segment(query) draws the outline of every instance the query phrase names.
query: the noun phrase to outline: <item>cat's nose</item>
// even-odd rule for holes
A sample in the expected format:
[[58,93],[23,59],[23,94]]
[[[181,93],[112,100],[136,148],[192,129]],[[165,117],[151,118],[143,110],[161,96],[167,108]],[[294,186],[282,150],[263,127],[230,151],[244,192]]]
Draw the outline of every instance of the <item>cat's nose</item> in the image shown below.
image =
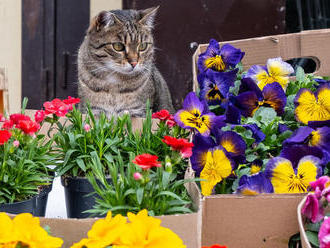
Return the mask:
[[133,61],[131,62],[129,62],[132,67],[133,67],[134,69],[137,64],[137,62]]

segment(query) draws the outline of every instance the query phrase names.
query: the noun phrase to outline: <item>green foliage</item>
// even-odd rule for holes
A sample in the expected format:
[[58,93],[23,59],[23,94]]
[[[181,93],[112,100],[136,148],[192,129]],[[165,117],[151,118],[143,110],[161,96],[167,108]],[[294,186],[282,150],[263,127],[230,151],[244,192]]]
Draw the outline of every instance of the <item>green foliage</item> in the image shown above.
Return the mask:
[[[164,165],[156,170],[142,171],[134,163],[125,164],[120,153],[110,161],[106,161],[109,174],[108,178],[102,169],[101,161],[95,155],[92,160],[96,169],[93,173],[89,173],[88,178],[96,192],[96,204],[92,210],[86,211],[92,214],[99,214],[104,215],[110,210],[114,216],[116,214],[121,214],[125,215],[129,212],[137,212],[143,209],[147,209],[151,215],[158,215],[184,213],[192,213],[191,209],[187,206],[192,203],[184,187],[185,180],[178,180],[176,172],[167,172]],[[136,181],[133,176],[135,172],[139,172],[143,174],[143,179]],[[133,160],[137,154],[131,153],[130,160]]]
[[286,95],[288,96],[292,95],[296,95],[299,90],[303,88],[307,88],[313,91],[315,91],[318,84],[313,80],[314,76],[308,74],[306,75],[303,69],[304,68],[298,67],[297,69],[296,76],[296,80],[294,81],[290,81],[286,90]]

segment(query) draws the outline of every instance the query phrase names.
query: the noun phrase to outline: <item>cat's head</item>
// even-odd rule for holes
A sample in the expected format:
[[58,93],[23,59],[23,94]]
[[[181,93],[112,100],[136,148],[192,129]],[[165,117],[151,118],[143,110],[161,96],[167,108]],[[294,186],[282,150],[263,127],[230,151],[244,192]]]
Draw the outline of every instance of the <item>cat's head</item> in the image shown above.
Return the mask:
[[90,55],[96,60],[115,71],[126,74],[142,71],[148,69],[153,62],[153,58],[154,48],[152,32],[155,17],[158,7],[156,7],[143,10],[125,10],[103,11],[94,17],[87,32],[88,41]]

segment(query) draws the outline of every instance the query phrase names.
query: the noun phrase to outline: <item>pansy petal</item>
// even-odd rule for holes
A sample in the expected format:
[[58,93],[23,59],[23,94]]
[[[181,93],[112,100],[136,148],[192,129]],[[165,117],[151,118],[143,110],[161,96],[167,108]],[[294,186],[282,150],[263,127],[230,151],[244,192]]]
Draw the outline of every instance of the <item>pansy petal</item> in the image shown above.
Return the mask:
[[264,102],[262,106],[274,108],[278,115],[282,115],[284,113],[284,109],[286,104],[286,97],[285,93],[279,83],[275,82],[274,83],[268,84],[265,86],[262,92],[264,97]]
[[252,78],[251,78],[246,77],[241,80],[240,90],[239,88],[239,94],[243,93],[244,92],[252,91],[256,93],[258,100],[261,101],[263,100],[263,96],[262,92],[259,88],[257,84],[254,82]]
[[287,131],[291,131],[287,125],[285,124],[279,123],[278,130],[278,132],[283,133]]
[[237,189],[236,193],[244,195],[255,195],[263,193],[273,193],[273,187],[271,183],[268,178],[267,179],[263,173],[259,173],[251,176],[243,175],[240,179],[239,183],[239,187]]
[[301,178],[304,182],[305,191],[307,191],[307,189],[310,185],[310,182],[312,182],[322,175],[323,170],[320,166],[321,160],[318,158],[314,156],[309,155],[304,157],[299,161],[299,163],[297,169],[297,176]]
[[330,153],[330,128],[328,127],[321,127],[316,130],[311,132],[311,134],[310,145],[315,146],[317,146],[325,150]]
[[255,139],[256,143],[259,143],[263,141],[266,137],[266,136],[256,124],[245,124],[241,126],[245,127],[244,128],[249,130],[252,131],[253,138]]
[[295,98],[294,102],[296,107],[295,110],[295,116],[297,120],[305,124],[311,121],[326,121],[330,119],[330,104],[328,99],[330,98],[330,87],[326,85],[319,88],[319,90],[315,94],[308,89],[300,89]]
[[280,58],[274,58],[272,59],[268,59],[267,62],[267,69],[268,73],[270,76],[274,81],[279,83],[283,89],[286,89],[287,85],[289,81],[289,77],[288,76],[292,73],[294,73],[294,71],[293,67],[289,64],[285,62]]
[[220,48],[219,44],[216,40],[212,39],[211,39],[209,43],[209,45],[204,53],[200,54],[197,63],[198,69],[200,73],[201,73],[207,70],[208,69],[205,64],[206,60],[215,56],[220,55]]
[[263,164],[263,161],[259,159],[257,159],[253,161],[250,166],[251,170],[250,168],[250,174],[253,175],[251,174],[256,174],[260,172],[262,168]]
[[204,105],[197,97],[195,92],[190,92],[185,98],[183,104],[183,109],[187,110],[188,111],[193,112],[193,110],[198,110],[200,114],[204,111]]
[[258,74],[265,72],[267,73],[267,68],[264,66],[256,65],[252,65],[254,66],[251,66],[247,72],[244,77],[251,78],[257,83],[256,76]]
[[313,131],[315,131],[311,128],[306,126],[302,127],[301,127],[294,132],[289,138],[284,141],[284,144],[302,144],[307,142],[308,138]]
[[289,193],[290,179],[291,178],[295,177],[295,173],[292,166],[291,162],[288,159],[280,157],[277,157],[270,159],[266,166],[265,170],[265,174],[270,180],[273,186],[275,194],[276,193]]
[[223,147],[227,152],[232,154],[234,156],[244,155],[245,153],[246,148],[246,144],[245,142],[240,135],[232,131],[225,131],[223,132],[218,132],[216,136],[217,144]]
[[250,92],[245,92],[241,94],[240,94],[235,98],[236,102],[236,105],[240,110],[243,116],[247,117],[252,116],[254,112],[258,109],[258,99],[256,93],[252,91],[248,91]]
[[230,65],[228,66],[234,67],[242,60],[245,54],[245,53],[229,44],[225,44],[221,47],[220,52],[220,53],[226,65]]
[[324,154],[322,150],[317,147],[311,147],[307,145],[290,145],[288,146],[284,146],[280,154],[280,156],[289,160],[292,162],[294,168],[296,168],[300,159],[306,156],[311,155],[317,157],[323,161],[325,155]]
[[225,114],[226,120],[225,118],[226,123],[235,124],[240,124],[241,122],[241,117],[240,110],[231,103],[228,103]]
[[206,193],[204,195],[208,195],[212,192],[211,187],[213,187],[224,179],[231,175],[233,168],[232,161],[227,157],[225,152],[219,147],[214,147],[216,148],[211,149],[207,152],[205,165],[201,173],[200,174],[200,178],[207,180],[201,182],[202,192]]
[[200,173],[204,167],[206,163],[206,155],[209,149],[215,147],[215,143],[211,137],[205,137],[199,134],[195,134],[197,135],[194,135],[193,142],[194,146],[192,150],[193,154],[190,158],[190,160],[192,167],[195,172],[197,177],[199,177]]
[[321,127],[327,126],[325,127],[330,127],[330,120],[326,120],[328,121],[310,121],[308,122],[308,126],[314,129]]

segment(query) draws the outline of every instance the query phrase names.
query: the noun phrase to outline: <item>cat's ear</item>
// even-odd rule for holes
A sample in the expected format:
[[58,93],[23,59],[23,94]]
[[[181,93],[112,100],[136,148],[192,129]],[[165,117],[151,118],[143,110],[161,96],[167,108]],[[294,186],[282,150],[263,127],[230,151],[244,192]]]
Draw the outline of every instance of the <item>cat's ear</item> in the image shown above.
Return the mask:
[[110,26],[116,24],[122,24],[122,23],[115,14],[112,13],[108,11],[102,11],[96,16],[92,19],[89,29],[88,28],[88,33],[92,32],[94,30],[97,32],[99,32],[102,28]]
[[141,19],[139,21],[140,24],[145,25],[151,28],[153,28],[153,24],[154,24],[155,17],[160,6],[156,6],[158,7],[147,8],[149,9],[141,10],[140,13]]

